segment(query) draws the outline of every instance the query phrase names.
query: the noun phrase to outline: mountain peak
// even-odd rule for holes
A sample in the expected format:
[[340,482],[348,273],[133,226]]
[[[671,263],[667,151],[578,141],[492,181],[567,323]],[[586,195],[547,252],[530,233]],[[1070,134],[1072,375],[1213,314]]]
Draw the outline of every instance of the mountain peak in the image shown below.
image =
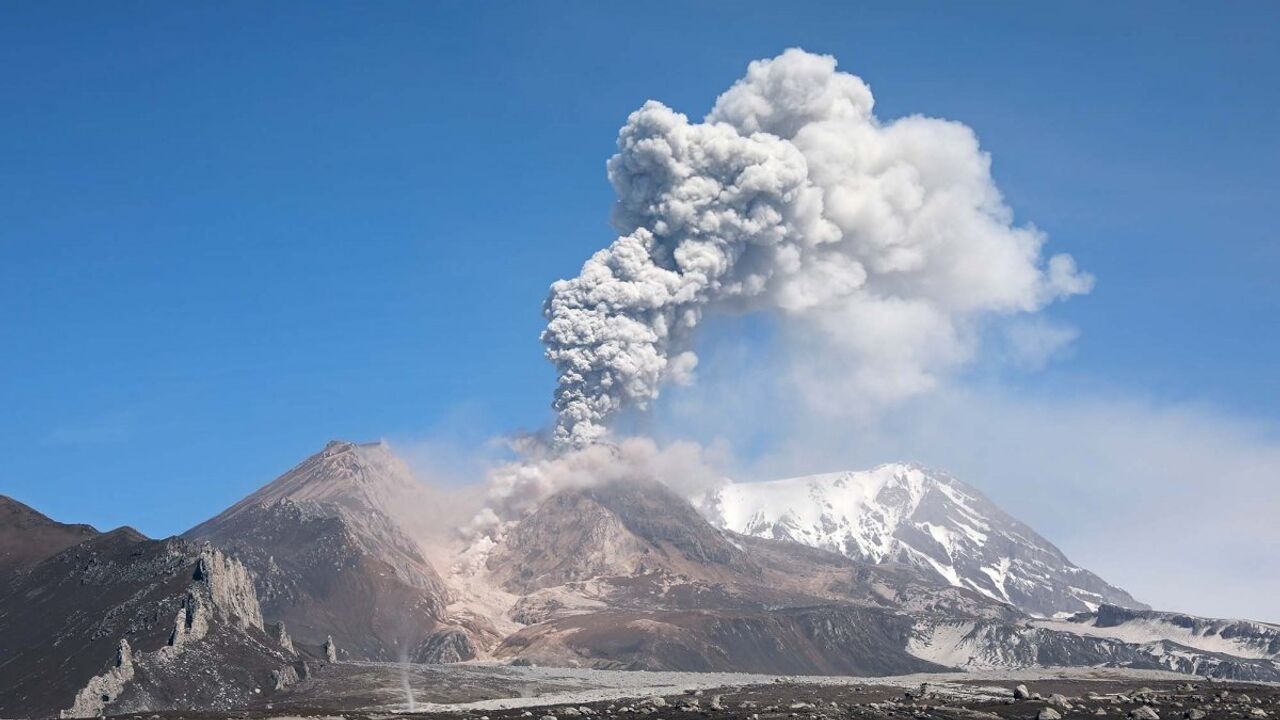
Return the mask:
[[366,659],[392,659],[405,647],[412,649],[441,624],[450,594],[414,535],[416,516],[433,507],[430,490],[415,479],[406,464],[396,456],[385,442],[357,443],[335,439],[284,474],[184,535],[189,538],[208,541],[238,556],[256,576],[266,611],[289,626],[293,640],[318,647],[330,636],[347,652]]
[[82,524],[66,524],[58,522],[29,506],[8,496],[0,495],[0,573],[27,567],[55,554],[66,548],[97,536],[99,532],[91,526]]
[[1072,563],[1061,551],[1024,524],[1002,511],[975,489],[949,475],[915,463],[888,463],[866,471],[845,471],[756,483],[729,483],[698,500],[701,510],[714,524],[741,534],[791,541],[844,554],[853,559],[876,563],[898,562],[914,566],[950,585],[967,588],[1034,614],[1051,615],[1094,610],[1103,602],[1144,608],[1127,593]]
[[385,441],[358,443],[335,438],[290,470],[233,505],[215,519],[225,520],[251,508],[286,501],[332,504],[363,512],[373,510],[395,515],[404,496],[420,494],[422,488],[403,461],[396,456]]

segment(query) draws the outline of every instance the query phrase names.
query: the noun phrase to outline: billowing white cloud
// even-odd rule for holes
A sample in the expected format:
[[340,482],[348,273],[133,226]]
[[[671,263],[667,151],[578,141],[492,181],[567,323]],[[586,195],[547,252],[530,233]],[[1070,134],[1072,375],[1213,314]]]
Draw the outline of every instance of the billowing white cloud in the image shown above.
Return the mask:
[[689,383],[697,363],[695,335],[708,312],[771,312],[783,318],[794,337],[830,351],[844,374],[838,381],[862,403],[889,403],[935,387],[941,374],[969,360],[975,352],[975,325],[982,316],[1033,313],[1058,298],[1089,291],[1093,281],[1067,256],[1042,257],[1043,233],[1014,224],[990,173],[990,161],[967,126],[917,115],[883,123],[874,116],[872,92],[859,77],[837,71],[835,59],[792,49],[771,60],[752,62],[746,75],[721,96],[704,122],[696,122],[653,100],[628,117],[607,170],[619,197],[612,216],[621,236],[588,260],[577,277],[554,283],[544,309],[548,322],[542,338],[558,372],[556,445],[585,447],[605,434],[608,420],[623,408],[644,408],[668,381]]

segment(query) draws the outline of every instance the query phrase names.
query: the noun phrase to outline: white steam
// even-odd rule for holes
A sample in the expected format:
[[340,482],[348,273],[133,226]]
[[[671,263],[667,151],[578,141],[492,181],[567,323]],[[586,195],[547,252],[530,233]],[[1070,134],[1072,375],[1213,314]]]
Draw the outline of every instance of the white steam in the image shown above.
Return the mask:
[[653,100],[631,115],[619,134],[617,154],[607,164],[618,198],[612,218],[621,236],[587,260],[578,277],[554,283],[544,309],[548,324],[541,337],[558,372],[556,447],[584,447],[604,436],[610,416],[628,407],[645,408],[665,382],[691,383],[696,362],[695,332],[709,311],[774,312],[819,346],[836,349],[851,361],[845,381],[866,403],[887,402],[931,389],[940,373],[971,358],[974,321],[987,314],[1033,313],[1057,298],[1090,291],[1092,282],[1066,254],[1042,258],[1043,235],[1033,228],[1014,226],[972,129],[958,123],[916,116],[883,123],[872,114],[873,96],[861,78],[837,71],[835,59],[792,49],[773,59],[754,62],[699,124]]

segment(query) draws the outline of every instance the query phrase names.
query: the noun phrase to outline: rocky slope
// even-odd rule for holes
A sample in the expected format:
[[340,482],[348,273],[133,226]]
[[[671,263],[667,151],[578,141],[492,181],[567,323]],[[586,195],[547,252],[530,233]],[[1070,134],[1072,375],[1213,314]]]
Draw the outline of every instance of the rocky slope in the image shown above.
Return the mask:
[[295,642],[317,649],[331,637],[340,658],[395,661],[412,660],[431,661],[465,659],[475,653],[467,647],[458,648],[456,630],[447,620],[445,610],[450,600],[450,591],[407,528],[412,509],[431,506],[427,488],[414,480],[403,463],[383,443],[358,444],[335,441],[285,474],[213,518],[187,532],[184,537],[213,543],[242,561],[251,571],[266,617],[286,624]]
[[91,717],[110,711],[175,708],[231,708],[248,702],[258,689],[275,686],[279,674],[296,658],[266,631],[250,580],[243,566],[215,550],[178,539],[151,541],[126,528],[88,539],[13,574],[0,592],[0,647],[6,648],[0,663],[0,717],[43,716]]
[[907,564],[953,586],[968,588],[1037,616],[1050,616],[1089,611],[1104,603],[1136,608],[1146,608],[1128,594],[1075,564],[1034,530],[1000,510],[979,492],[952,477],[914,465],[890,464],[865,472],[843,472],[756,483],[729,483],[695,500],[701,510],[716,526],[751,536],[792,541],[836,552],[862,562]]

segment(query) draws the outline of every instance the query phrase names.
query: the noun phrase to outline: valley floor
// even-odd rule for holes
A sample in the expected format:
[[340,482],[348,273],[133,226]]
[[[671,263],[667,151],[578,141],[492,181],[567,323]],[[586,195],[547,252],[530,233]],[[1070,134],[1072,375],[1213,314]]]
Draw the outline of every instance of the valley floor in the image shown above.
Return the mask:
[[[1030,670],[908,675],[884,678],[790,677],[725,673],[643,672],[507,666],[476,663],[456,665],[403,665],[384,663],[335,663],[318,666],[308,679],[245,711],[229,713],[166,712],[121,716],[135,720],[283,720],[295,718],[380,720],[394,716],[447,720],[566,720],[673,720],[709,717],[718,720],[839,720],[845,718],[941,718],[952,720],[1036,719],[1046,707],[1067,718],[1092,716],[1144,720],[1180,718],[1280,718],[1280,685],[1214,681],[1162,672],[1103,669]],[[1025,684],[1031,697],[1014,700],[1014,688]]]

